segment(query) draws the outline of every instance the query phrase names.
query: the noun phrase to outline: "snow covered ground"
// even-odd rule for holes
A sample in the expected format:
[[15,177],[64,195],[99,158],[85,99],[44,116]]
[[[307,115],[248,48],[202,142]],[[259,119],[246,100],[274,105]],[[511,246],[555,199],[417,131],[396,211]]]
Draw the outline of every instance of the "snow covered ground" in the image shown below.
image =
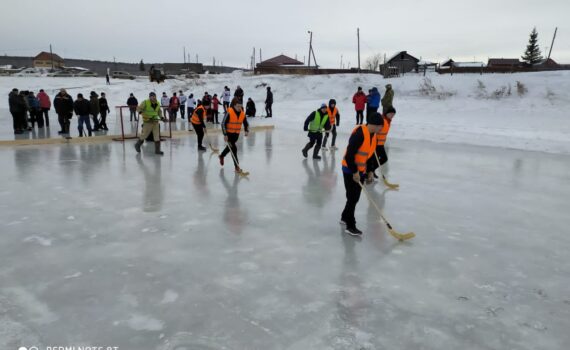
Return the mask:
[[[258,112],[262,112],[266,85],[272,86],[275,98],[273,123],[282,128],[301,130],[304,118],[321,104],[334,97],[337,101],[342,115],[340,131],[346,135],[351,131],[354,123],[354,111],[351,99],[358,85],[365,90],[375,85],[383,92],[385,84],[391,83],[395,91],[394,104],[398,112],[391,134],[391,138],[491,146],[570,154],[570,71],[516,74],[465,75],[443,76],[432,74],[427,76],[435,90],[426,89],[424,77],[420,75],[407,75],[401,78],[385,79],[377,75],[339,75],[303,77],[297,76],[245,76],[241,73],[213,75],[202,75],[199,80],[169,80],[158,86],[144,79],[130,80],[113,80],[112,86],[106,86],[103,78],[32,78],[0,77],[0,89],[6,97],[12,88],[39,90],[43,88],[53,97],[60,87],[65,87],[74,96],[79,92],[87,94],[91,91],[106,92],[110,105],[124,105],[131,91],[140,99],[147,97],[149,91],[170,93],[181,89],[201,97],[205,91],[220,94],[226,84],[233,91],[239,83],[245,91],[245,97],[252,97],[257,104]],[[6,98],[0,101],[0,139],[14,138],[11,131],[11,119]],[[517,92],[517,80],[529,91],[521,97]],[[497,96],[496,92],[503,88],[505,95]],[[116,116],[112,115],[108,119],[113,124]],[[52,124],[56,125],[52,111]],[[427,91],[429,95],[423,95],[421,91]],[[72,125],[72,132],[78,133]],[[506,96],[510,88],[511,95]]]

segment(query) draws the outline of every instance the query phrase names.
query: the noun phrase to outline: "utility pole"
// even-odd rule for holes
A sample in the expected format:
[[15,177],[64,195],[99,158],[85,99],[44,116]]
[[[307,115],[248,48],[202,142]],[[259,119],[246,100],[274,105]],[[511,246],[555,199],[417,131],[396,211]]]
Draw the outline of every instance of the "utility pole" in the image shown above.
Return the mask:
[[259,60],[261,64],[262,61],[262,50],[260,47],[259,52]]
[[51,69],[53,73],[54,70],[54,66],[53,57],[52,46],[50,43],[50,48],[51,64]]
[[343,67],[343,55],[341,54],[340,65],[341,70]]
[[550,59],[551,54],[554,43],[555,38],[557,33],[557,28],[556,26],[552,41],[550,48],[550,50],[548,54],[547,60]]
[[307,64],[310,69],[311,58],[312,46],[312,33],[313,35],[312,31],[308,31],[308,32],[310,35],[309,51],[308,58],[308,64]]
[[186,62],[186,55],[185,46],[184,49],[184,65]]
[[359,28],[357,28],[357,33],[358,49],[358,72],[360,72],[360,43]]
[[196,63],[198,63],[198,54],[196,54]]

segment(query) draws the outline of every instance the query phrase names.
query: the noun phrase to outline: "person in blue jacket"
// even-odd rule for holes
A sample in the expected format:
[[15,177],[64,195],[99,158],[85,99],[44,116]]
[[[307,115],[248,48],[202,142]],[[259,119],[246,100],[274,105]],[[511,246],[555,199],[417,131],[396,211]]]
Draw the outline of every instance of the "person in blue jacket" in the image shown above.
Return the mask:
[[369,93],[367,97],[367,111],[366,118],[367,122],[368,122],[370,114],[374,114],[377,112],[380,105],[381,100],[381,96],[377,88],[373,86],[373,88],[369,90]]

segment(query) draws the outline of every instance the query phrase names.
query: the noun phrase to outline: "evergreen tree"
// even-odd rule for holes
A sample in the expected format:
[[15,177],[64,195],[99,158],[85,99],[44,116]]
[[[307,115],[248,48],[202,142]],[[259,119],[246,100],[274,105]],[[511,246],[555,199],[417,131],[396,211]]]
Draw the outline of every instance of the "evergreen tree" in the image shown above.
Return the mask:
[[539,62],[543,59],[540,49],[537,43],[538,34],[535,27],[530,34],[529,43],[523,56],[522,55],[522,60],[527,63],[531,65],[535,64]]
[[139,70],[141,71],[145,71],[145,67],[142,58],[139,64]]

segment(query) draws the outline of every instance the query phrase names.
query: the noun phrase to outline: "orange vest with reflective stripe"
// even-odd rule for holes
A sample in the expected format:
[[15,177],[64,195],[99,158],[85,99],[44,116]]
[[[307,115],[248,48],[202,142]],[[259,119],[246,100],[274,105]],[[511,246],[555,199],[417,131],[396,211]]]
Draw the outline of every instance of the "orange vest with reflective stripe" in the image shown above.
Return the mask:
[[331,112],[330,107],[327,106],[327,111],[329,118],[331,127],[336,124],[336,116],[338,112],[338,110],[336,106],[334,108]]
[[[191,123],[196,124],[202,124],[202,122],[205,118],[206,114],[206,112],[203,106],[198,106],[194,111],[191,118]],[[203,110],[202,116],[200,120],[200,118],[196,113],[199,109]]]
[[[376,147],[375,146],[377,143],[376,134],[371,139],[369,129],[364,125],[360,125],[355,128],[352,132],[353,135],[359,128],[361,128],[364,136],[364,140],[362,144],[358,150],[355,156],[355,162],[357,166],[358,171],[362,173],[366,171],[366,163],[369,158],[371,158],[374,153]],[[348,167],[348,165],[345,158],[346,156],[346,150],[342,162],[342,166]]]
[[384,145],[386,141],[388,132],[389,132],[391,120],[383,116],[384,122],[383,126],[381,130],[377,135],[377,145]]
[[229,133],[239,134],[241,130],[242,123],[245,118],[245,114],[243,108],[240,112],[239,117],[234,109],[235,108],[228,108],[227,110],[229,119],[226,126],[226,132]]

